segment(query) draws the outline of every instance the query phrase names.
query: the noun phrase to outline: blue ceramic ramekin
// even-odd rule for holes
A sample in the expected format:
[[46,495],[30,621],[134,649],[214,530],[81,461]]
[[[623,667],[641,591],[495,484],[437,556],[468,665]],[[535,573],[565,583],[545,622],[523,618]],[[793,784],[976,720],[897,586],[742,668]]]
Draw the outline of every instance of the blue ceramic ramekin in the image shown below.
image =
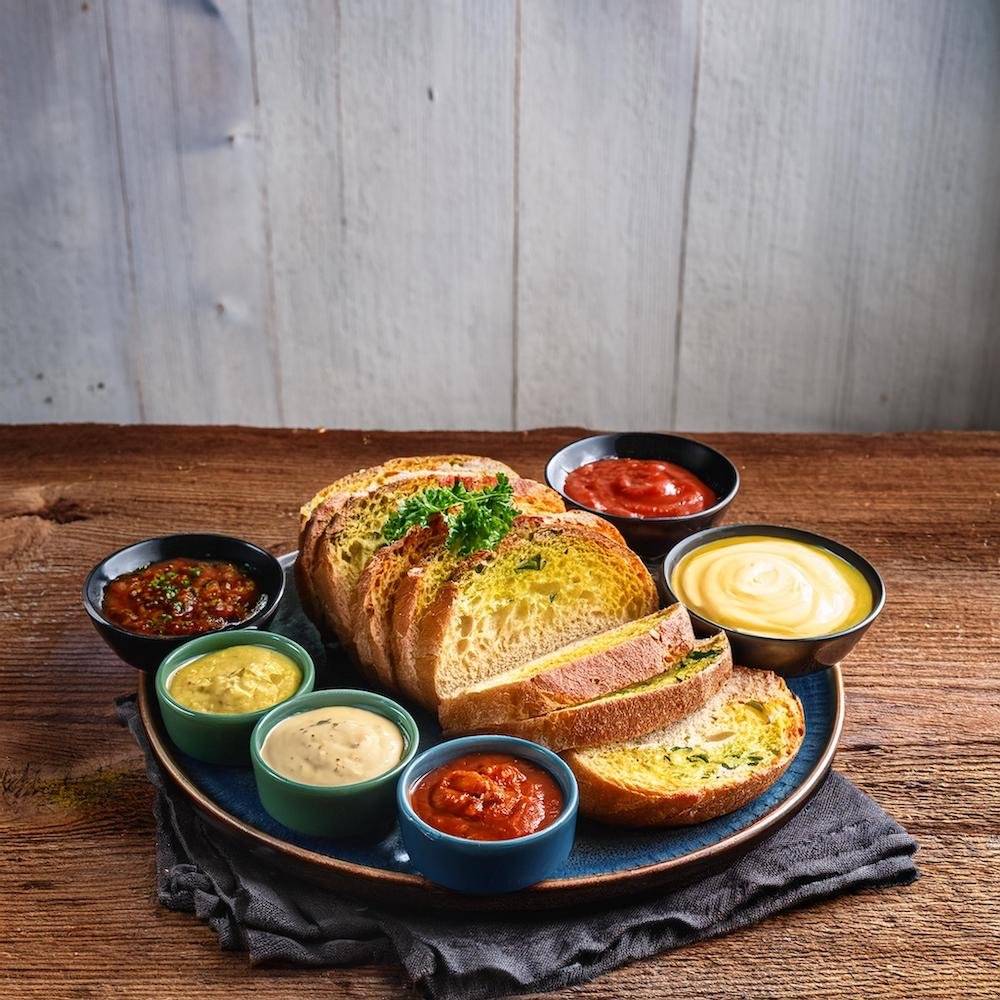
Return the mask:
[[[573,845],[578,808],[578,787],[572,771],[556,754],[535,743],[507,736],[486,735],[460,738],[441,743],[420,755],[401,774],[396,790],[397,808],[401,837],[413,866],[430,881],[460,892],[478,894],[511,892],[542,880],[559,868],[566,860]],[[526,836],[502,841],[473,841],[441,832],[426,823],[415,813],[409,800],[410,791],[428,772],[468,753],[502,753],[520,757],[544,768],[557,782],[563,797],[563,809],[552,825]]]

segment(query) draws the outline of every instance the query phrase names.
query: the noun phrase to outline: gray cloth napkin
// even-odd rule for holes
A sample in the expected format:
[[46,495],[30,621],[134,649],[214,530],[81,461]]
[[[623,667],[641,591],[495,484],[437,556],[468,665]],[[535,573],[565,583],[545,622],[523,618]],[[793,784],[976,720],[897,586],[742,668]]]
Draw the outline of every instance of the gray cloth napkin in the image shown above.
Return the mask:
[[177,793],[150,751],[133,695],[118,700],[118,712],[145,754],[147,773],[156,790],[158,893],[162,905],[207,919],[226,949],[247,951],[252,962],[280,961],[309,966],[399,963],[411,980],[433,998],[490,998],[516,993],[550,990],[584,982],[626,963],[755,923],[790,907],[859,888],[908,884],[919,876],[912,858],[917,843],[869,797],[840,775],[832,772],[814,798],[784,827],[723,872],[686,887],[631,902],[616,901],[604,908],[507,915],[449,915],[414,909],[393,910],[348,899],[274,871],[236,843],[206,825],[183,796]]

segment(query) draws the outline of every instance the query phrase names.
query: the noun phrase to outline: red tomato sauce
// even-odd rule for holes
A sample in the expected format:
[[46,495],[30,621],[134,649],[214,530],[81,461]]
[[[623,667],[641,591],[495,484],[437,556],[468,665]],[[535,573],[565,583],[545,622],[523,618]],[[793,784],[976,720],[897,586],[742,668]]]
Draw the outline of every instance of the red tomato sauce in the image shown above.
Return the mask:
[[526,760],[508,754],[488,753],[473,753],[455,759],[422,777],[410,793],[411,805],[418,816],[438,831],[472,840],[485,841],[508,840],[527,835],[551,825],[562,811],[563,799],[559,786],[547,770]]
[[246,619],[256,611],[263,599],[259,585],[246,571],[229,562],[197,560],[182,557],[155,563],[116,578],[106,588],[102,609],[104,618],[123,629],[143,634],[161,636],[189,635],[214,630]]
[[570,472],[565,481],[564,492],[573,500],[594,510],[629,517],[675,517],[703,511],[717,503],[717,494],[694,474],[676,464],[655,460],[611,458],[588,463]]

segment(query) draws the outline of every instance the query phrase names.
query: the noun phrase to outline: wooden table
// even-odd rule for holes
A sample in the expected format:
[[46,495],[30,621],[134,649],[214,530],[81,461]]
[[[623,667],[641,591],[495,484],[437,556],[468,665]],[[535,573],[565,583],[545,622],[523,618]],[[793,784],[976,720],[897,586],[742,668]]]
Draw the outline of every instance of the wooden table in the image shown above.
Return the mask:
[[[399,997],[410,992],[395,968],[318,969],[250,968],[242,954],[222,953],[208,925],[156,905],[151,797],[138,751],[113,714],[113,698],[136,688],[136,674],[115,660],[80,608],[80,586],[86,571],[108,551],[139,538],[179,530],[216,530],[247,537],[279,553],[295,546],[297,506],[321,485],[354,468],[400,454],[464,450],[495,456],[538,478],[548,455],[580,432],[570,429],[512,433],[380,433],[72,425],[0,428],[0,714],[0,994],[7,996],[135,996]],[[998,997],[1000,991],[1000,667],[1000,590],[997,567],[1000,434],[940,433],[867,436],[704,434],[739,465],[744,484],[728,520],[777,521],[817,529],[861,550],[882,570],[890,597],[882,618],[846,664],[847,723],[836,766],[875,798],[919,839],[922,880],[907,888],[862,892],[791,912],[748,930],[624,968],[566,995],[658,997]]]

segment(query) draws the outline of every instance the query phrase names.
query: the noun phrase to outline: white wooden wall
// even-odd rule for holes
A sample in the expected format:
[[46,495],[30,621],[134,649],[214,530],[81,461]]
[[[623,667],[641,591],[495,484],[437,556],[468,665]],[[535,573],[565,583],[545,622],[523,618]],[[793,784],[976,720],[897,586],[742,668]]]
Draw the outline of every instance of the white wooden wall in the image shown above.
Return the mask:
[[1000,426],[1000,10],[988,0],[141,0],[0,0],[0,421],[92,420],[345,426],[506,428],[571,423],[617,428],[760,429],[881,429]]

